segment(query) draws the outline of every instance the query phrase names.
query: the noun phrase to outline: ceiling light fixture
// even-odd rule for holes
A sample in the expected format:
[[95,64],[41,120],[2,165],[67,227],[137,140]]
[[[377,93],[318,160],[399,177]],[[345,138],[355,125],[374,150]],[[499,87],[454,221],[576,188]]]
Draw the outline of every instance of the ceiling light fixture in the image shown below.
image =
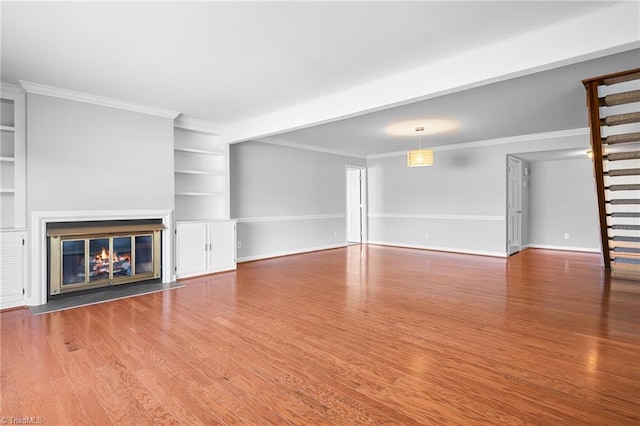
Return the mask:
[[407,166],[412,167],[432,166],[434,161],[434,155],[433,150],[429,149],[422,149],[421,144],[421,140],[422,132],[424,132],[424,127],[416,127],[415,130],[419,135],[419,149],[413,150],[408,151],[407,156]]
[[416,127],[420,127],[424,128],[421,134],[428,135],[450,132],[458,128],[458,123],[456,120],[443,118],[422,118],[418,119],[410,120],[392,123],[384,128],[384,133],[394,136],[414,136]]

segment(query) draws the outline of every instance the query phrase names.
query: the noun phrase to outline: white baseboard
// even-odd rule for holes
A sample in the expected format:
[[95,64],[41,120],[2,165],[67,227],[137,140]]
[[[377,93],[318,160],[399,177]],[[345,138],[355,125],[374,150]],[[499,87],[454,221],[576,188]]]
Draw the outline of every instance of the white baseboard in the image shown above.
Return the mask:
[[252,256],[240,257],[237,260],[238,263],[265,259],[279,257],[312,252],[337,248],[345,247],[347,243],[341,243],[335,244],[322,246],[310,247],[299,249],[287,251],[266,253]]
[[389,246],[407,248],[411,248],[427,250],[439,251],[463,254],[480,255],[485,256],[506,258],[507,256],[506,252],[502,252],[478,250],[474,250],[457,248],[436,246],[418,245],[414,244],[398,243],[382,241],[368,241],[368,244],[380,245]]
[[572,251],[583,252],[596,253],[601,254],[601,248],[578,247],[574,246],[561,246],[553,245],[533,244],[529,244],[522,247],[522,251],[527,248],[542,249],[554,250],[567,251]]

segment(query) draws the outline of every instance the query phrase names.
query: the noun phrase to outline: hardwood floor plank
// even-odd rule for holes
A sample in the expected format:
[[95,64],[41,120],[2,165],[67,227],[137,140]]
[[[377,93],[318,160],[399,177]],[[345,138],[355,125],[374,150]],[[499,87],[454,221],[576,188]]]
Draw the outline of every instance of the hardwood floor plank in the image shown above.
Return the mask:
[[530,249],[505,259],[376,246],[355,246],[240,264],[237,271],[187,280],[188,287],[34,317],[26,310],[0,312],[0,416],[42,416],[46,424],[370,424],[595,424],[640,424],[640,291],[632,291],[631,283],[601,271],[598,255]]

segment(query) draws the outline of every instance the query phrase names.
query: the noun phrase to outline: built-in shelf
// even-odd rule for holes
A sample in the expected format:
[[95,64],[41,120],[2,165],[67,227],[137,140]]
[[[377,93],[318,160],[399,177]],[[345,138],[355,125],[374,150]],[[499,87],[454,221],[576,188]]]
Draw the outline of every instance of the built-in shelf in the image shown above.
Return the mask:
[[193,170],[175,170],[175,173],[188,174],[202,175],[221,176],[225,176],[225,174],[221,172],[213,171]]
[[207,155],[218,156],[224,156],[225,154],[224,152],[218,151],[214,151],[206,150],[191,148],[175,148],[174,151],[191,153]]
[[176,126],[174,133],[174,176],[175,218],[176,222],[195,221],[229,220],[229,146],[216,144],[216,134],[193,129]]
[[15,86],[0,82],[0,186],[0,244],[0,309],[16,307],[24,304],[24,293],[27,262],[26,206],[25,121],[25,101],[23,92]]
[[225,195],[225,193],[223,192],[176,192],[175,195],[180,196],[218,196]]

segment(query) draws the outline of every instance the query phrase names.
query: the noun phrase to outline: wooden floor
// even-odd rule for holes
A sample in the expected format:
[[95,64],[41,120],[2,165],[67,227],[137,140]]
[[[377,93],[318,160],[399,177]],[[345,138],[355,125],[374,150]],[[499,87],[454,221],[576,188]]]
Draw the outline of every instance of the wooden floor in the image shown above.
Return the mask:
[[31,417],[49,424],[278,424],[446,424],[639,425],[640,417],[640,283],[606,278],[597,255],[531,249],[506,259],[374,246],[345,248],[241,264],[237,271],[188,281],[185,288],[38,316],[25,309],[1,313],[1,414],[5,419]]

